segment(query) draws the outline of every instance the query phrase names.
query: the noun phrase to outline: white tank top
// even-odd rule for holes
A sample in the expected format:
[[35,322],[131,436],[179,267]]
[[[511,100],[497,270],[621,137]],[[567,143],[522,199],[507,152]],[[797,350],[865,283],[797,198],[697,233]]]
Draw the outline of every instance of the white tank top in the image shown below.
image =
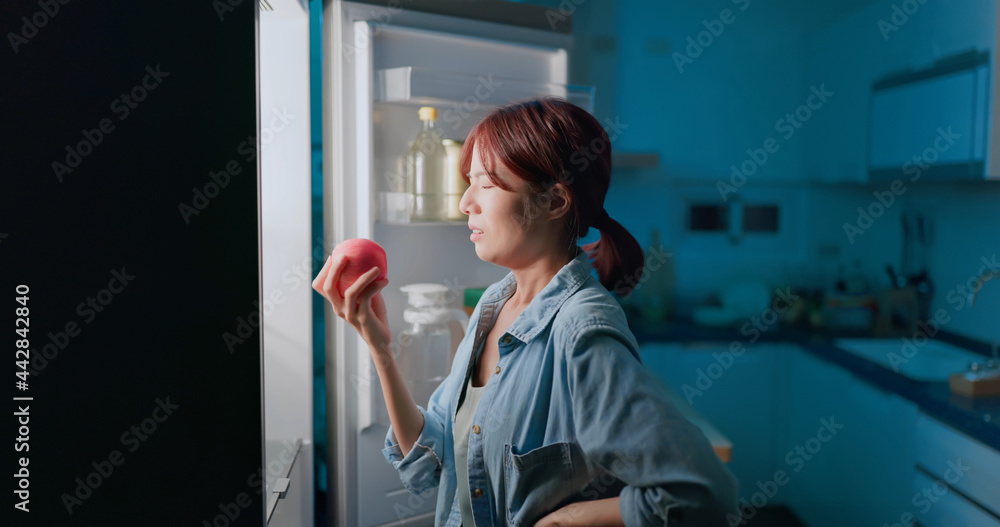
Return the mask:
[[454,430],[454,440],[455,446],[454,450],[457,478],[457,497],[459,501],[463,527],[474,527],[471,492],[469,485],[468,460],[468,450],[469,436],[473,423],[473,417],[485,387],[472,387],[472,380],[476,375],[472,375],[466,387],[466,395],[457,412]]

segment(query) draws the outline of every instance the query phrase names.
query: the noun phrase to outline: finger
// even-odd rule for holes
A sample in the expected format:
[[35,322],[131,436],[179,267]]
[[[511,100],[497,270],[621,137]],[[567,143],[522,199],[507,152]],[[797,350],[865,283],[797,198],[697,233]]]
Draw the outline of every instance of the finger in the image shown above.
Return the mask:
[[353,303],[355,311],[354,316],[356,320],[363,323],[371,312],[371,305],[370,303],[371,295],[368,290],[374,289],[374,293],[378,291],[379,287],[372,287],[379,272],[378,268],[372,268],[360,277],[351,287],[356,289],[352,293],[352,298],[356,298]]
[[333,267],[328,273],[323,287],[324,291],[328,294],[331,301],[339,300],[340,296],[335,286],[339,283],[340,278],[346,259],[345,255],[340,254],[332,262]]
[[344,319],[343,301],[336,288],[342,265],[343,255],[338,255],[335,259],[331,254],[331,263],[323,282],[322,289],[322,294],[330,302],[335,315]]
[[377,280],[371,283],[372,284],[362,292],[359,300],[362,306],[369,306],[374,296],[383,288],[388,284],[388,280],[385,279],[381,280]]
[[312,283],[313,289],[320,293],[322,293],[321,287],[325,280],[327,274],[330,270],[332,263],[332,253],[325,262],[323,266]]
[[377,279],[373,281],[370,287],[373,291],[373,295],[379,292],[386,287],[389,283],[388,277],[383,279]]
[[353,308],[361,299],[361,294],[377,276],[379,271],[377,267],[374,267],[367,272],[363,274],[349,287],[345,290],[344,297],[347,304]]

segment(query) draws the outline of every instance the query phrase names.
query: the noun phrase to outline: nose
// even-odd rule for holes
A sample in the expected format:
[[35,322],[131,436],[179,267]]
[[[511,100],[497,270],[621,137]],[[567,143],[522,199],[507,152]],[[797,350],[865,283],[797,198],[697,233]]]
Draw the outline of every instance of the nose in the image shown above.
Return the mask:
[[467,215],[471,215],[473,211],[472,210],[475,205],[475,201],[473,195],[474,190],[474,186],[470,185],[464,192],[459,204],[460,210],[463,214]]

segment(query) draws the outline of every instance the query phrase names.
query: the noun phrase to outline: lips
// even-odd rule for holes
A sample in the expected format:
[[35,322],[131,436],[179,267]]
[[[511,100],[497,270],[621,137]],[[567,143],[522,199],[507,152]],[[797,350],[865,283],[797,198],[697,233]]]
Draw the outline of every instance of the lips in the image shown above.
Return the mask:
[[474,225],[469,224],[469,228],[473,231],[470,235],[470,241],[475,242],[479,240],[483,235],[483,230]]

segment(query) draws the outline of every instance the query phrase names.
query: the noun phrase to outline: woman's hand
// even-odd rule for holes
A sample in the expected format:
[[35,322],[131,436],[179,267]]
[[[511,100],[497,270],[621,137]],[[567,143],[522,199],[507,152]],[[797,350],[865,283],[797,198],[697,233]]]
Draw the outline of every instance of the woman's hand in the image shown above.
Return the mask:
[[625,526],[619,509],[620,503],[619,497],[613,497],[599,500],[578,502],[567,505],[545,516],[535,523],[533,527],[605,526]]
[[379,273],[379,269],[374,267],[360,277],[340,295],[336,287],[347,260],[342,254],[335,261],[331,255],[313,282],[312,287],[332,304],[334,313],[351,324],[374,351],[391,354],[391,334],[388,326],[385,305],[379,291],[388,284],[388,280],[375,280]]
[[584,525],[580,520],[580,510],[575,503],[563,507],[545,516],[535,523],[533,527],[566,527]]

